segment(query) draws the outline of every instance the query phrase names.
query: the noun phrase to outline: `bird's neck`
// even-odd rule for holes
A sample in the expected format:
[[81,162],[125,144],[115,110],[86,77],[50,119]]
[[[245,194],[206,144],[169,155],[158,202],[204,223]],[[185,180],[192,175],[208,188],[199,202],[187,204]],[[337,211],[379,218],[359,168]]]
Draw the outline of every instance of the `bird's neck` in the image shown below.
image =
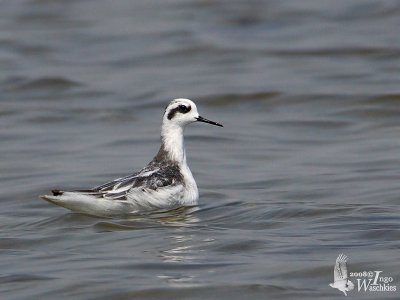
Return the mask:
[[184,145],[183,128],[180,126],[173,124],[163,124],[161,131],[161,146],[159,151],[155,159],[162,160],[168,160],[180,164],[186,164],[186,157]]

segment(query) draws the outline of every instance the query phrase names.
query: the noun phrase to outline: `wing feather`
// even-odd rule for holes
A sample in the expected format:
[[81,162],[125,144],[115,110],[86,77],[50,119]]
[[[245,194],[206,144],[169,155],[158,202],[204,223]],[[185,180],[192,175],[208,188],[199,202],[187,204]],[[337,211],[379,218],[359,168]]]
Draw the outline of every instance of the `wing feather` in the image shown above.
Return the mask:
[[183,179],[178,166],[172,165],[166,165],[163,167],[152,167],[150,165],[138,172],[125,177],[119,178],[89,190],[81,191],[76,191],[78,192],[87,194],[99,198],[105,198],[111,200],[127,200],[130,192],[137,193],[140,189],[143,191],[155,191],[160,188],[168,186],[173,186],[182,181]]

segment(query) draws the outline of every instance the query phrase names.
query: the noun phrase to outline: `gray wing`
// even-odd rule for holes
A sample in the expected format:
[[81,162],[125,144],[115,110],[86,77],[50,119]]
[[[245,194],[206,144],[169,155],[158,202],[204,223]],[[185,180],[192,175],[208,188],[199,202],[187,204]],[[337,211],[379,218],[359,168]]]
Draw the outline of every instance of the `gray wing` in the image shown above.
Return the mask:
[[342,253],[337,257],[336,262],[334,268],[334,281],[347,280],[348,276],[347,275],[347,256]]
[[169,166],[147,167],[138,172],[128,176],[116,179],[112,181],[96,187],[90,190],[78,191],[84,193],[100,198],[104,198],[114,200],[127,200],[127,195],[130,190],[136,188],[141,188],[145,189],[156,190],[161,187],[171,186],[183,180],[178,166],[171,165]]

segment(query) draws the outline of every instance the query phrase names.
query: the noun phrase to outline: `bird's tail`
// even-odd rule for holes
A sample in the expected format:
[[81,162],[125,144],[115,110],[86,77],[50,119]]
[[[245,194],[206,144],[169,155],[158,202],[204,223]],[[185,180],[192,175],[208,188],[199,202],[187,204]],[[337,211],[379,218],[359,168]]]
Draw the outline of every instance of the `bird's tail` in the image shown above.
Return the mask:
[[52,194],[54,195],[40,195],[39,197],[44,200],[48,201],[48,202],[56,205],[63,206],[62,203],[63,203],[62,196],[64,193],[64,191],[58,190],[52,190]]
[[132,208],[127,201],[111,201],[102,197],[94,197],[93,194],[87,191],[83,192],[72,192],[57,190],[53,190],[52,193],[54,195],[44,195],[38,196],[48,202],[68,209],[75,212],[98,216],[109,216],[132,212]]

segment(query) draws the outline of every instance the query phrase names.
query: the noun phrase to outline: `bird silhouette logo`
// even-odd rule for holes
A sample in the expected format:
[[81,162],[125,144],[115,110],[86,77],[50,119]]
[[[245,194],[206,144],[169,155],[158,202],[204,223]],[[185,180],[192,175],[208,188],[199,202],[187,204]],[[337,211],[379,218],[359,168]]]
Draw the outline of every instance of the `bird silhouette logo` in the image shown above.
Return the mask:
[[334,282],[329,284],[332,288],[335,288],[343,292],[347,297],[347,292],[353,290],[354,288],[354,284],[348,279],[347,264],[347,256],[342,253],[337,257],[336,262],[334,268]]

